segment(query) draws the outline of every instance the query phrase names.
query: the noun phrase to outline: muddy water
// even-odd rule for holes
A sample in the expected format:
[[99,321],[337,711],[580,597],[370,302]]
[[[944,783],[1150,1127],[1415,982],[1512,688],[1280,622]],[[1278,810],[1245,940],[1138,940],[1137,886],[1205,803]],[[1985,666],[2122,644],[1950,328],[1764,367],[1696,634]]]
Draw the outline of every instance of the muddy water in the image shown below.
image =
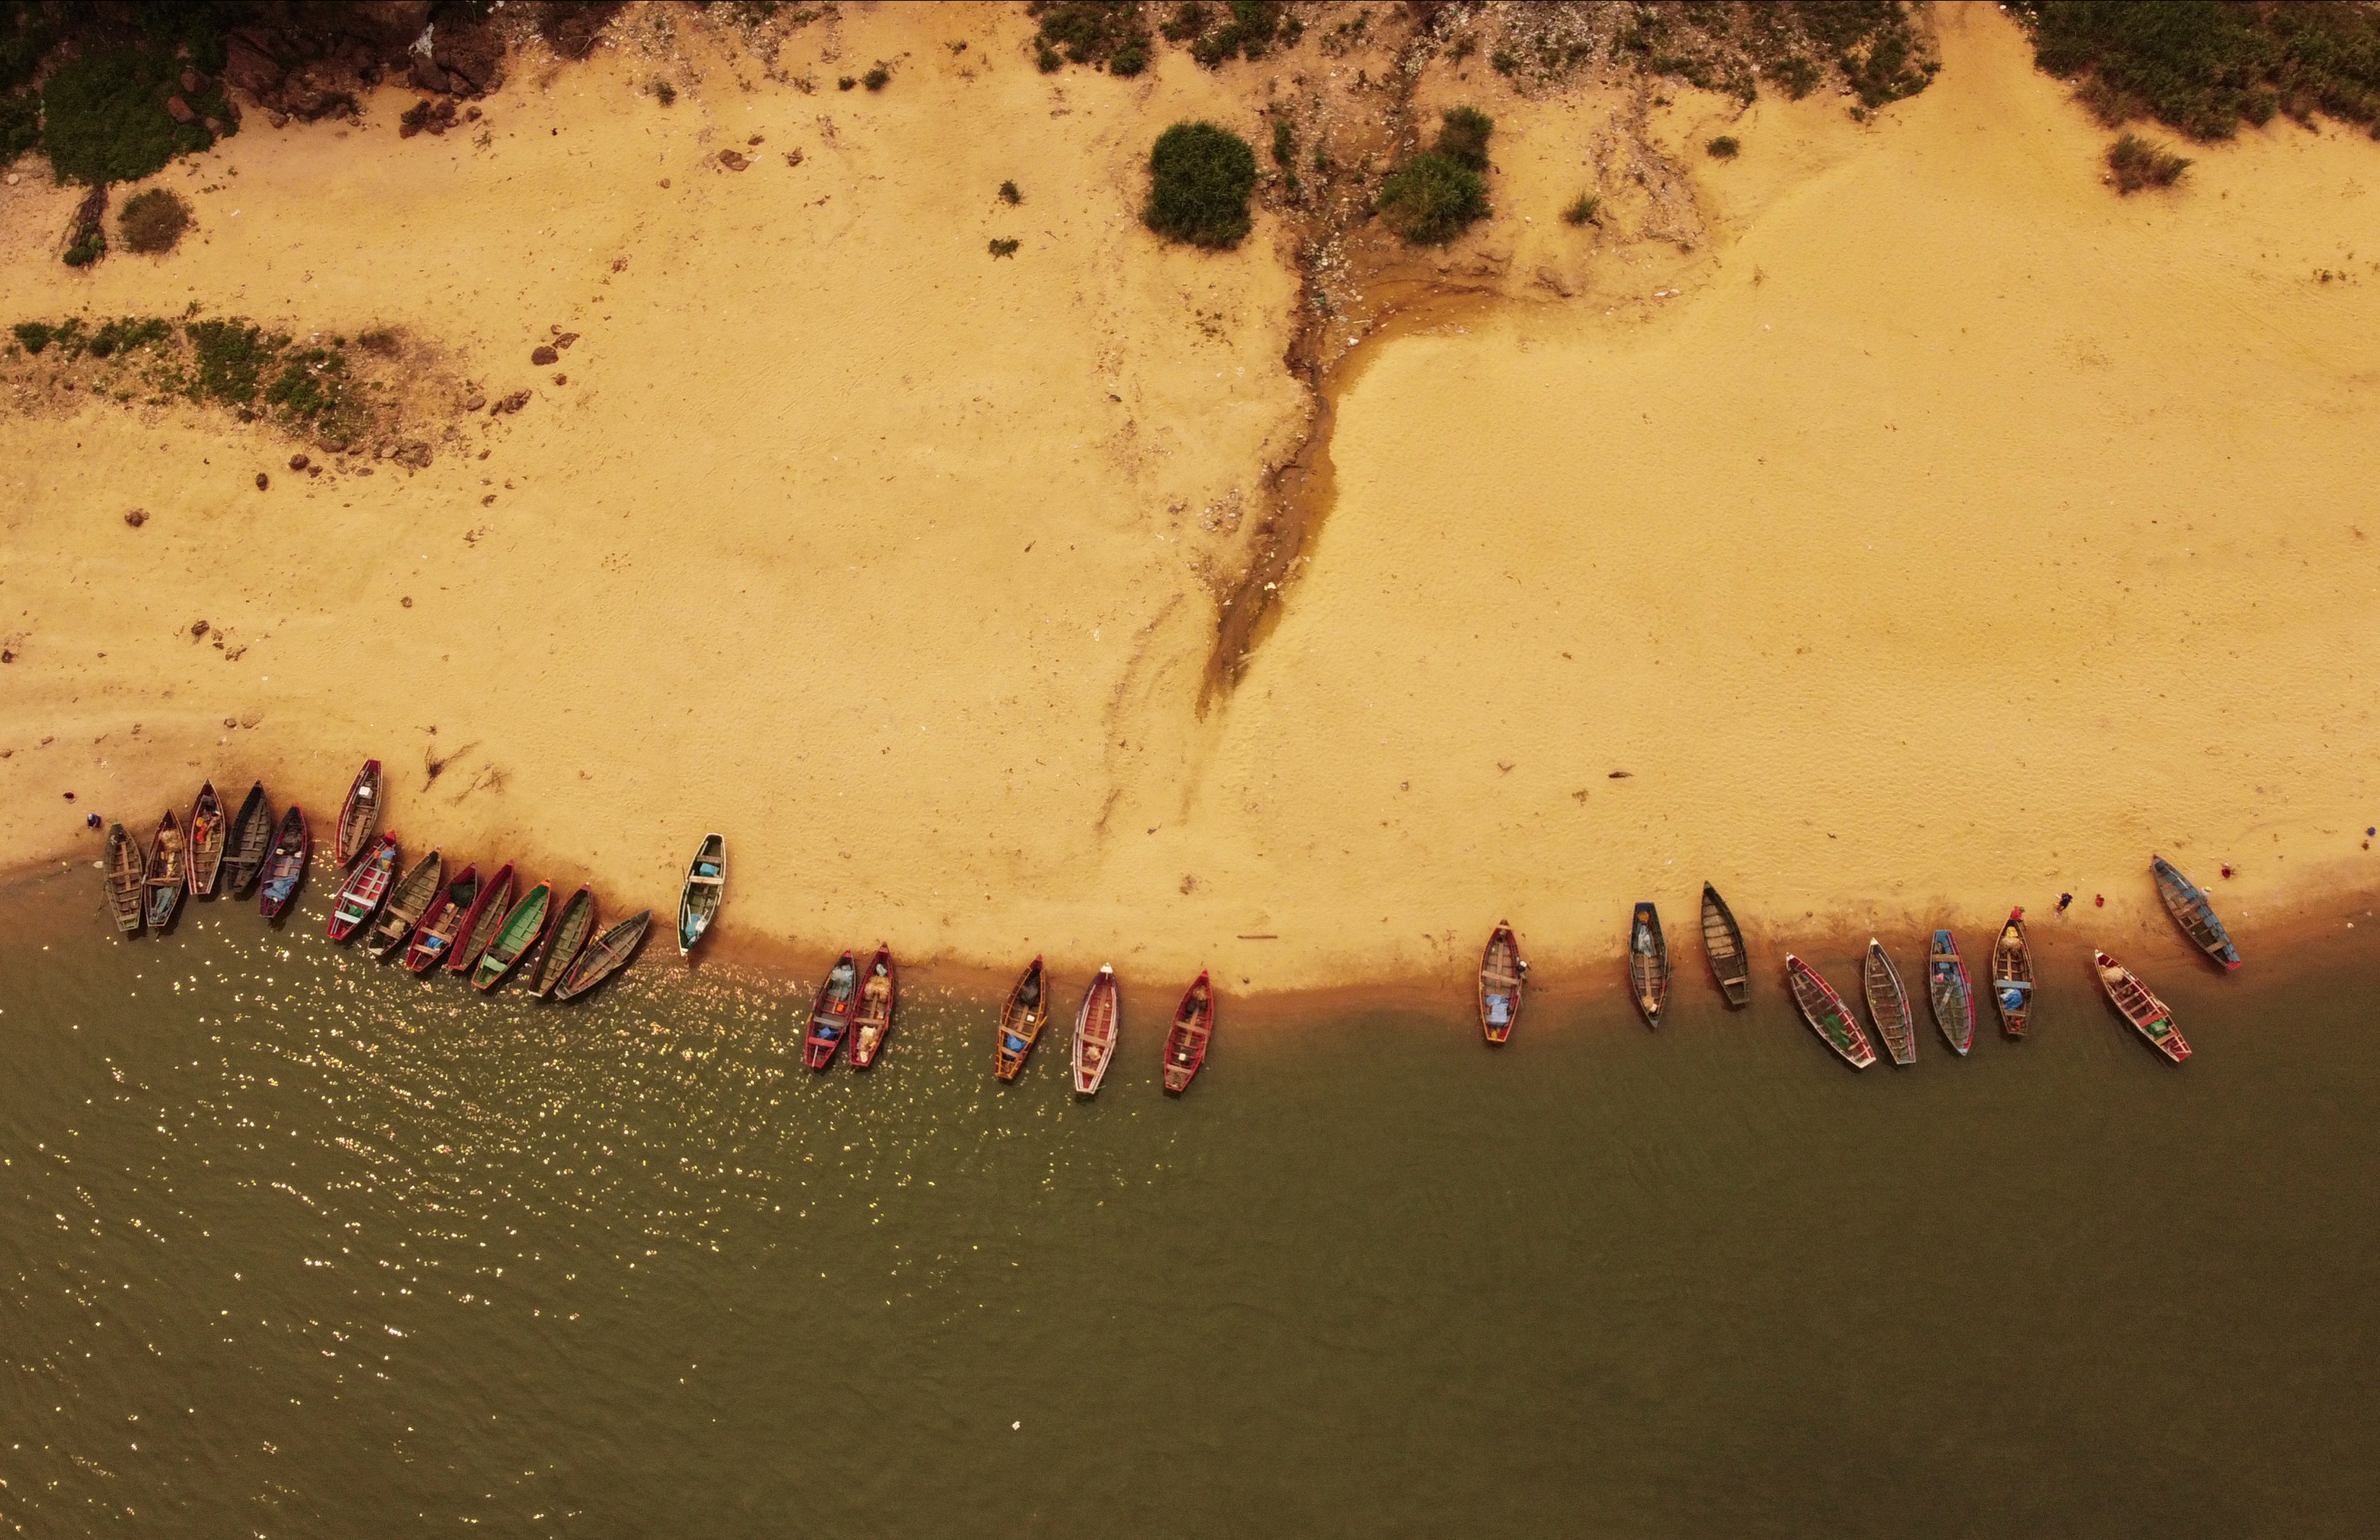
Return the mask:
[[1604,1005],[1550,1003],[1500,1053],[1439,1004],[1253,1027],[1226,1013],[1215,1059],[1184,1100],[1156,1089],[1156,988],[1126,979],[1126,1055],[1096,1104],[1075,1104],[1047,1050],[1013,1089],[990,1081],[986,1011],[919,985],[888,1056],[871,1075],[799,1071],[792,1007],[756,979],[681,975],[657,952],[582,1009],[480,1001],[372,966],[320,940],[320,896],[282,933],[227,905],[200,906],[165,940],[115,941],[79,873],[17,892],[1,964],[0,1506],[21,1534],[2347,1534],[2376,1502],[2373,1199],[2380,1085],[2368,1048],[2370,949],[2338,944],[2295,978],[2168,969],[2162,984],[2199,1051],[2176,1071],[2112,1022],[2069,948],[2046,958],[2039,1036],[1953,1061],[1930,1037],[1913,1071],[1848,1073],[1790,1015],[1768,966],[1750,1012],[1727,1014],[1691,970],[1658,1037]]

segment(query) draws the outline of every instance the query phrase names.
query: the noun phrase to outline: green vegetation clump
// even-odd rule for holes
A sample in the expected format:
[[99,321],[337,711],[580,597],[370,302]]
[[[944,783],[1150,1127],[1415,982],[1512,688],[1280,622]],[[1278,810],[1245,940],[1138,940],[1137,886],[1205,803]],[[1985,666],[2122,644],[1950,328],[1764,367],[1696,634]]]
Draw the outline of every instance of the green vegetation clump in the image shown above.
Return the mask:
[[234,321],[213,320],[186,323],[184,332],[194,351],[195,375],[188,389],[193,401],[208,400],[237,409],[249,408],[256,395],[264,368],[288,339],[271,340],[257,327]]
[[191,224],[191,209],[188,202],[173,190],[151,187],[128,200],[118,216],[119,229],[128,250],[153,255],[172,251]]
[[651,82],[650,91],[657,103],[665,107],[674,104],[677,93],[673,84],[666,79],[657,78]]
[[1233,249],[1251,228],[1248,201],[1257,178],[1253,148],[1238,135],[1207,121],[1175,123],[1157,139],[1150,156],[1151,195],[1144,212],[1144,224],[1163,236],[1213,249]]
[[279,410],[285,419],[312,422],[341,406],[346,377],[346,359],[333,350],[312,347],[286,355],[280,372],[263,394],[267,405]]
[[1817,65],[1805,55],[1794,52],[1772,61],[1762,71],[1792,100],[1798,101],[1807,96],[1818,84],[1822,73]]
[[848,91],[856,88],[858,82],[856,78],[849,76],[843,76],[838,79],[837,83],[838,91]]
[[1137,0],[1038,0],[1026,11],[1040,21],[1037,36],[1038,64],[1043,72],[1056,72],[1065,61],[1105,68],[1111,74],[1129,77],[1146,68],[1151,39]]
[[1273,125],[1271,153],[1277,167],[1284,171],[1293,171],[1297,147],[1297,138],[1293,123],[1285,115],[1275,117]]
[[1486,172],[1488,168],[1487,147],[1494,127],[1493,119],[1476,108],[1463,104],[1442,114],[1441,126],[1434,146],[1437,152],[1475,172]]
[[1591,224],[1600,225],[1600,197],[1583,193],[1562,211],[1561,216],[1564,222],[1573,226]]
[[2170,188],[2192,162],[2129,132],[2113,142],[2106,156],[2118,192],[2124,196],[2149,188]]
[[1374,206],[1389,227],[1410,244],[1445,245],[1489,212],[1484,180],[1477,173],[1435,150],[1414,156],[1387,176]]
[[2307,123],[2317,111],[2361,125],[2380,122],[2380,18],[2370,6],[2340,4],[2194,4],[2173,0],[2038,0],[2014,7],[2032,27],[2039,67],[2061,78],[2082,77],[2081,98],[2109,127],[2148,116],[2201,141],[2229,137],[2241,120],[2261,126],[2278,113]]
[[[42,88],[43,143],[58,181],[79,181],[92,186],[147,177],[180,155],[203,152],[214,143],[218,134],[205,126],[210,118],[227,135],[237,127],[220,80],[210,80],[203,91],[184,94],[176,61],[121,46],[74,59],[58,67]],[[186,124],[169,114],[166,101],[181,96],[193,119]]]
[[1741,152],[1740,140],[1731,136],[1721,135],[1711,139],[1706,145],[1706,153],[1717,159],[1734,159]]
[[81,319],[17,321],[10,331],[25,355],[49,358],[63,366],[103,361],[106,369],[90,381],[92,391],[126,402],[135,398],[134,385],[144,387],[150,404],[158,405],[176,395],[200,405],[227,408],[245,422],[261,417],[329,438],[350,438],[371,418],[373,400],[352,375],[342,339],[324,346],[303,345],[238,319],[176,322],[154,316],[122,316],[88,330]]
[[171,340],[171,325],[161,318],[123,317],[106,321],[84,342],[82,350],[93,357],[103,358],[144,346],[151,346]]
[[17,342],[29,355],[39,356],[54,340],[55,329],[46,322],[28,321],[15,323],[12,330]]
[[995,259],[1013,257],[1022,243],[1016,238],[993,238],[989,241],[989,249],[990,256]]
[[998,188],[998,195],[1002,201],[1013,206],[1020,204],[1022,200],[1022,195],[1017,184],[1013,180],[1004,180]]
[[892,78],[889,68],[880,61],[862,77],[861,84],[868,91],[874,92],[883,90]]

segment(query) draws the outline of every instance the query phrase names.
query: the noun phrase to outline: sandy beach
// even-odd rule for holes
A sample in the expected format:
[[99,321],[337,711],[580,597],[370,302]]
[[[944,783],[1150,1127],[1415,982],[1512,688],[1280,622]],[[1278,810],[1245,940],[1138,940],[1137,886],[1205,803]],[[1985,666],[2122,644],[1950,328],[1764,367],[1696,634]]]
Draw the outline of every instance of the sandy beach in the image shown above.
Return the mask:
[[[627,21],[584,64],[519,59],[471,133],[398,138],[408,92],[379,92],[359,126],[250,127],[156,180],[190,193],[200,226],[176,253],[67,269],[51,248],[77,193],[32,174],[0,190],[0,321],[204,309],[327,334],[389,326],[453,402],[421,470],[349,455],[318,477],[285,468],[300,443],[212,414],[28,390],[0,406],[0,867],[94,860],[89,810],[146,831],[208,778],[233,798],[255,777],[325,821],[367,754],[390,767],[390,825],[407,840],[666,909],[699,835],[724,832],[732,867],[720,945],[795,959],[884,939],[912,960],[1010,971],[1030,954],[1259,992],[1458,976],[1499,917],[1519,926],[1542,977],[1610,974],[1633,900],[1658,901],[1679,942],[1707,878],[1763,940],[1970,925],[2078,894],[2071,928],[2178,951],[2145,874],[2155,850],[2212,884],[2246,952],[2284,925],[2341,925],[2373,882],[2380,521],[2367,470],[2380,415],[2380,145],[2358,128],[2276,122],[2194,155],[2179,188],[2121,200],[2102,180],[2103,129],[1991,6],[1937,7],[1938,79],[1861,124],[1826,93],[1796,103],[1608,87],[1522,98],[1482,67],[1429,66],[1416,104],[1478,103],[1496,117],[1494,220],[1401,271],[1331,357],[1322,499],[1234,688],[1203,689],[1222,607],[1270,515],[1266,478],[1306,440],[1315,398],[1288,367],[1302,280],[1270,213],[1234,253],[1163,246],[1138,223],[1148,143],[1170,122],[1205,115],[1258,139],[1268,79],[1340,67],[1304,52],[1208,72],[1171,53],[1136,79],[1034,70],[1020,7],[850,7],[792,36],[774,79],[698,28]],[[837,92],[833,76],[892,60],[886,91]],[[1601,186],[1606,224],[1573,229],[1558,210]],[[523,390],[530,404],[500,418],[458,405]]]

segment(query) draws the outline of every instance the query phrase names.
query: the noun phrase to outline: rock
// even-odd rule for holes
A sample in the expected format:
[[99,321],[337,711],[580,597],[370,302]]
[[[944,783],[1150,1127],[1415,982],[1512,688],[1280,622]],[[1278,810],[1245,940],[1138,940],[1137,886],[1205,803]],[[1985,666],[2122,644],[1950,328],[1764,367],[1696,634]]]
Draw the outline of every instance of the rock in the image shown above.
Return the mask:
[[354,35],[369,45],[392,53],[408,47],[420,35],[436,7],[434,0],[352,0],[339,10],[340,30]]
[[[204,619],[193,620],[189,627],[189,633],[194,640],[203,638],[211,629],[210,623]],[[227,719],[226,725],[232,725]]]
[[165,112],[176,121],[186,125],[193,123],[197,120],[197,115],[179,95],[168,97],[164,104]]
[[451,87],[447,74],[431,57],[415,53],[411,56],[410,72],[413,84],[421,91],[442,93],[449,92]]
[[193,69],[186,69],[180,73],[179,80],[185,93],[191,95],[200,94],[206,89],[207,79]]
[[1551,266],[1542,265],[1536,269],[1536,280],[1538,284],[1552,290],[1560,297],[1566,298],[1572,297],[1574,292],[1571,285]]
[[255,98],[261,99],[279,87],[286,77],[284,68],[259,42],[241,33],[235,33],[228,42],[225,78],[231,85]]
[[803,164],[803,152],[798,149],[784,152],[785,164],[790,167],[796,167]]
[[19,174],[11,171],[6,177],[6,183],[9,186],[17,186],[20,179]]
[[414,469],[426,468],[433,459],[432,446],[425,441],[407,441],[396,446],[391,455],[392,460]]
[[750,161],[734,150],[723,150],[718,152],[717,159],[719,164],[727,170],[740,172],[748,168]]
[[486,404],[484,394],[475,393],[464,403],[462,410],[471,413],[479,412]]
[[761,145],[764,141],[764,136],[757,133],[750,136],[747,141],[747,147]]
[[531,392],[522,389],[504,397],[490,407],[490,416],[518,412],[529,402]]
[[146,523],[149,516],[145,510],[136,508],[124,515],[124,522],[128,526],[137,529]]
[[566,350],[578,339],[580,334],[577,333],[564,333],[556,335],[552,344],[557,349]]
[[532,351],[531,359],[532,365],[542,366],[557,362],[559,355],[555,347],[549,346],[540,346]]
[[565,373],[557,372],[552,378],[553,382],[557,387],[566,385],[568,376]]
[[298,453],[292,455],[287,462],[289,468],[294,471],[302,471],[307,469],[310,464],[310,457],[305,453]]
[[224,125],[216,118],[210,116],[202,119],[202,125],[211,134],[221,135],[224,130]]
[[269,478],[266,473],[260,471],[255,475],[255,484],[258,491],[266,491],[269,487]]

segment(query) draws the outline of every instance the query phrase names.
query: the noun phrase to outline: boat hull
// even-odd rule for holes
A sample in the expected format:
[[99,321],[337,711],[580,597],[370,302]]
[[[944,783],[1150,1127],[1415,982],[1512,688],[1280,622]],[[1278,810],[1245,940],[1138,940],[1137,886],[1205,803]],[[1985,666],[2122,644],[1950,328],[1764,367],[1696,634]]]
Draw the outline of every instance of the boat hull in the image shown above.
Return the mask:
[[325,930],[329,940],[344,942],[371,922],[394,888],[401,853],[395,836],[381,835],[358,864],[336,899]]
[[1701,921],[1706,956],[1714,979],[1730,1007],[1740,1008],[1748,1005],[1750,988],[1750,966],[1740,927],[1714,887],[1706,881],[1703,892]]
[[1863,1070],[1878,1061],[1875,1049],[1838,993],[1814,970],[1789,952],[1786,961],[1788,986],[1802,1014],[1818,1038],[1855,1070]]
[[1162,1069],[1163,1090],[1177,1097],[1186,1091],[1197,1076],[1209,1050],[1216,1020],[1216,1008],[1209,973],[1203,971],[1185,992],[1168,1034]]
[[883,1049],[893,1025],[897,997],[893,959],[889,948],[880,947],[866,971],[851,1028],[849,1062],[855,1072],[870,1068]]
[[1671,970],[1657,907],[1651,903],[1639,903],[1634,906],[1630,929],[1629,960],[1631,984],[1637,1007],[1648,1027],[1658,1029],[1670,988]]
[[294,803],[285,812],[259,887],[259,912],[269,920],[278,920],[302,885],[310,855],[310,831],[300,807]]
[[1024,1068],[1050,1015],[1048,1005],[1050,988],[1043,958],[1036,956],[1014,988],[996,1027],[994,1068],[996,1078],[1004,1083],[1014,1082]]
[[1521,959],[1515,933],[1508,924],[1499,922],[1483,951],[1478,984],[1478,1008],[1484,1039],[1492,1046],[1508,1042],[1524,1002],[1526,963]]
[[857,966],[853,953],[845,951],[829,973],[816,995],[805,1037],[804,1063],[812,1071],[824,1071],[832,1065],[848,1035],[857,990]]
[[1112,1061],[1120,1033],[1120,992],[1111,966],[1103,966],[1088,989],[1079,1009],[1073,1039],[1072,1067],[1075,1091],[1087,1097],[1097,1094]]
[[1946,928],[1935,931],[1928,957],[1928,996],[1934,1016],[1946,1043],[1960,1056],[1966,1056],[1972,1049],[1974,1025],[1974,1008],[1971,983],[1952,933]]

